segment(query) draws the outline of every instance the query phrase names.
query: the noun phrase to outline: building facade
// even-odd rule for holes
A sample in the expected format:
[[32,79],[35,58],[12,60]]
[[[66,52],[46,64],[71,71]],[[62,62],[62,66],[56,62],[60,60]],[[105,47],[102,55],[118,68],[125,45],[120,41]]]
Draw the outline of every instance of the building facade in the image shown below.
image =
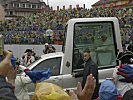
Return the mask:
[[4,7],[6,15],[5,13],[5,17],[7,18],[11,18],[21,16],[26,16],[24,17],[29,16],[34,13],[40,13],[42,9],[42,7],[46,9],[47,10],[48,8],[46,4],[44,4],[46,3],[42,1],[44,0],[0,0],[1,5]]
[[3,7],[0,3],[0,20],[6,19],[5,18],[5,12]]
[[92,5],[92,7],[95,7],[100,8],[98,7],[105,8],[120,8],[118,9],[123,8],[129,8],[127,7],[133,8],[133,0],[99,0],[99,1]]

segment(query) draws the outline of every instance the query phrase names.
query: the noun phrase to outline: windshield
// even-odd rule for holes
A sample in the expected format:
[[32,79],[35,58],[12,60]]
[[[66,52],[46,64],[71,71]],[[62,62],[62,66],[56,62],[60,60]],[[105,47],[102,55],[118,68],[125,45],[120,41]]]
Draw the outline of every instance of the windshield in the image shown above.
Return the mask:
[[82,65],[83,62],[82,57],[83,52],[85,49],[89,49],[90,51],[91,57],[93,61],[97,64],[99,68],[110,66],[116,66],[117,64],[115,57],[116,59],[116,52],[117,50],[115,40],[115,36],[114,31],[113,22],[93,22],[89,23],[90,22],[86,23],[76,23],[74,29],[74,43],[73,50],[74,48],[73,63],[73,68],[75,68],[76,69],[78,65]]
[[33,64],[37,62],[41,59],[42,59],[40,56],[40,58],[36,60],[26,67],[30,68]]

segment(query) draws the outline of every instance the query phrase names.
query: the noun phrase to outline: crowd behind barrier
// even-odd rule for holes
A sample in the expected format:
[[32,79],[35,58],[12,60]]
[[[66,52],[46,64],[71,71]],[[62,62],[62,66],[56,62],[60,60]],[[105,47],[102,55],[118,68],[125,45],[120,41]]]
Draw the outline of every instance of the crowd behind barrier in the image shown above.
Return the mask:
[[[56,44],[62,44],[63,42],[64,36],[64,32],[66,24],[69,19],[76,18],[82,18],[101,17],[116,17],[119,19],[121,36],[122,40],[122,45],[129,44],[130,41],[133,41],[133,13],[133,9],[131,8],[125,9],[127,8],[120,8],[122,9],[114,8],[98,8],[86,9],[82,8],[76,9],[75,8],[71,10],[66,9],[68,10],[53,11],[45,13],[40,13],[32,14],[31,16],[27,17],[21,17],[9,20],[4,20],[0,21],[0,34],[3,34],[5,38],[4,40],[5,44],[43,44],[47,42],[49,43]],[[51,33],[47,33],[48,30],[54,31]]]

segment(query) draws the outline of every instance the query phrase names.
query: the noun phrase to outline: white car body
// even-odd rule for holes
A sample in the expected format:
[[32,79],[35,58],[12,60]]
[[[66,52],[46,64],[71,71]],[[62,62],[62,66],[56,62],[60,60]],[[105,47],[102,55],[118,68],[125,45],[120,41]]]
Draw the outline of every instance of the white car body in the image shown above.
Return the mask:
[[[77,84],[77,82],[81,82],[82,81],[82,77],[77,77],[79,78],[72,77],[72,73],[75,72],[79,72],[77,71],[83,70],[83,68],[79,69],[74,69],[73,65],[74,61],[74,55],[76,55],[76,50],[78,51],[78,55],[81,54],[84,49],[87,48],[87,47],[92,49],[91,53],[92,52],[98,53],[96,54],[98,55],[99,54],[94,47],[94,45],[97,49],[99,47],[90,43],[89,44],[82,42],[84,39],[82,41],[82,35],[85,33],[80,33],[81,32],[87,29],[88,32],[91,32],[88,30],[92,30],[92,31],[91,35],[95,36],[95,34],[98,35],[98,30],[100,34],[101,33],[100,31],[106,35],[110,34],[112,39],[112,43],[111,46],[113,46],[112,51],[111,49],[108,53],[113,51],[113,57],[115,58],[108,58],[105,56],[101,56],[104,58],[111,59],[111,64],[104,64],[98,65],[99,79],[100,84],[102,82],[107,78],[112,77],[113,72],[115,67],[119,65],[119,62],[116,61],[116,57],[118,53],[118,49],[121,53],[123,51],[122,49],[120,33],[119,24],[117,18],[111,17],[108,18],[104,17],[102,18],[82,18],[72,19],[68,21],[67,32],[65,38],[65,43],[63,46],[63,53],[61,52],[59,52],[48,54],[41,56],[41,59],[38,60],[29,66],[27,67],[31,70],[40,70],[46,69],[50,67],[54,68],[59,67],[59,69],[54,72],[55,74],[56,75],[52,76],[47,80],[45,80],[45,81],[54,83],[65,89],[68,88],[76,88]],[[29,83],[31,84],[28,84],[28,89],[29,93],[32,92],[34,92],[35,86],[33,83]],[[73,36],[76,34],[77,34],[77,37],[79,40],[79,41],[74,40],[76,37]],[[80,32],[79,33],[76,33],[77,29],[78,27]],[[86,29],[82,29],[82,27],[87,27]],[[87,36],[89,37],[88,33],[84,35]],[[51,60],[50,64],[46,62],[49,61]],[[38,69],[38,65],[39,66],[43,67]],[[80,43],[78,43],[81,39],[81,44],[80,46]],[[95,31],[95,26],[98,29],[96,30]],[[81,38],[80,40],[78,37],[79,35]],[[44,62],[45,63],[41,65],[42,62]],[[95,58],[98,60],[99,60],[99,58]],[[54,64],[58,66],[51,65]],[[108,25],[110,26],[106,26],[106,24]],[[103,51],[101,54],[104,53]],[[93,32],[95,32],[97,33],[93,33]],[[93,28],[91,29],[88,28]],[[77,45],[76,43],[77,41]]]

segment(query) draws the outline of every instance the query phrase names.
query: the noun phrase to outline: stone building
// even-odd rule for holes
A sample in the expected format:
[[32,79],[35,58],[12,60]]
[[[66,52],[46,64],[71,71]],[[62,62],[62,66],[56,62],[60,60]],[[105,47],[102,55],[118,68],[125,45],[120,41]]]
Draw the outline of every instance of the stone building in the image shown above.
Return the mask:
[[21,16],[26,16],[24,17],[31,15],[33,13],[41,12],[43,6],[43,10],[45,8],[46,11],[48,8],[46,4],[44,4],[46,3],[42,1],[44,0],[0,0],[0,4],[4,7],[5,13],[5,17],[7,18],[11,18]]
[[5,12],[3,7],[0,3],[0,20],[6,19],[5,18]]
[[98,7],[106,8],[110,7],[111,8],[133,8],[133,0],[99,0],[99,1],[92,5],[92,7],[95,7],[100,8]]

